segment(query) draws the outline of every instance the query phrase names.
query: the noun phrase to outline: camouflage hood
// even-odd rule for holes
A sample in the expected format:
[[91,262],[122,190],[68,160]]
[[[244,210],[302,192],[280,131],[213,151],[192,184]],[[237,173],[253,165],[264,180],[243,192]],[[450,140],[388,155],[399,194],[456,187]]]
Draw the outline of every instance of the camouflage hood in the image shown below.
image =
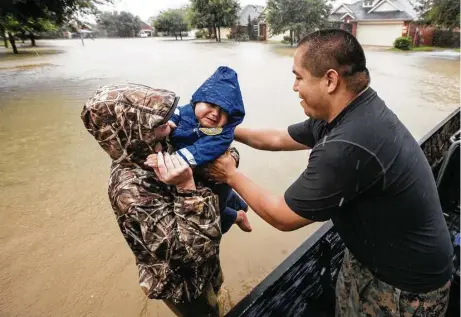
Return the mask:
[[154,128],[166,122],[174,112],[179,99],[174,92],[161,89],[155,89],[139,84],[122,84],[120,85],[110,85],[102,86],[85,104],[81,117],[88,132],[95,137],[99,144],[109,155],[115,163],[120,163],[124,165],[133,165],[142,166],[147,156],[153,152],[155,141]]

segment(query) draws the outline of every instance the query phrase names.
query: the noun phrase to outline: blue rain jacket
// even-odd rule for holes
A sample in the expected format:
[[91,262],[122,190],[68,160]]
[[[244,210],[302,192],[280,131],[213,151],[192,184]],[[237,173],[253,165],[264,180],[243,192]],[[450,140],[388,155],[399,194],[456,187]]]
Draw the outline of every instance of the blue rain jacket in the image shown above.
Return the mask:
[[[177,108],[171,119],[177,126],[171,135],[170,140],[177,153],[181,155],[192,167],[203,165],[214,160],[223,154],[230,146],[234,138],[234,133],[235,127],[243,121],[245,114],[244,106],[240,88],[239,86],[237,73],[229,67],[221,66],[216,70],[214,74],[205,81],[193,95],[190,104]],[[223,127],[222,132],[216,135],[209,135],[211,132],[201,128],[194,112],[194,105],[198,102],[204,102],[216,105],[223,109],[228,115],[228,123]]]

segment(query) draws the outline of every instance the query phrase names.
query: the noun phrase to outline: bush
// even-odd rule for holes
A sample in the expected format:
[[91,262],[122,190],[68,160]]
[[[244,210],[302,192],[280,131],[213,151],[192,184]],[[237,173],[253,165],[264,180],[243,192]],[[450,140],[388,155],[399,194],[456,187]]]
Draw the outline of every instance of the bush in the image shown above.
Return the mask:
[[241,41],[249,41],[250,39],[249,35],[248,34],[244,34],[238,39]]
[[394,47],[401,50],[408,50],[411,48],[411,44],[412,42],[410,37],[398,37],[394,42]]
[[459,48],[460,46],[460,32],[453,32],[449,30],[435,30],[433,36],[433,40],[432,45],[435,46],[442,47],[455,48]]
[[289,36],[285,36],[283,37],[283,41],[284,41],[288,43],[292,42],[291,41],[291,37]]
[[205,29],[201,29],[195,32],[195,34],[196,38],[198,39],[207,38],[208,36],[208,31]]

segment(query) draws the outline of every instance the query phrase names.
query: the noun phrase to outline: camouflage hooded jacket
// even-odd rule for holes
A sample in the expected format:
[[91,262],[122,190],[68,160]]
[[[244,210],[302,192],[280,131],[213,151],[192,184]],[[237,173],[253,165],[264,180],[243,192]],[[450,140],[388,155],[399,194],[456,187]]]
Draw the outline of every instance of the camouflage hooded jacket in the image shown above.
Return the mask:
[[197,298],[202,292],[206,283],[211,282],[214,286],[220,279],[219,247],[221,236],[218,199],[208,188],[199,187],[194,191],[180,191],[159,181],[153,171],[143,166],[146,157],[153,152],[155,141],[154,128],[165,122],[174,111],[178,99],[173,92],[151,88],[143,85],[127,84],[101,87],[85,104],[81,116],[86,128],[113,160],[109,182],[108,194],[120,228],[128,244],[135,255],[138,268],[140,285],[149,298],[171,300],[177,303]]

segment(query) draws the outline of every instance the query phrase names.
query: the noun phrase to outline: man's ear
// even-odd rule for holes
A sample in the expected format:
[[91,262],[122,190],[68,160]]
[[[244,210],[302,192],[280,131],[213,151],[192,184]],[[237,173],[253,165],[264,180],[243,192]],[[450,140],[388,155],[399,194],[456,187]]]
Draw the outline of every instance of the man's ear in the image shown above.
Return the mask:
[[327,81],[327,91],[328,93],[332,93],[338,88],[339,82],[339,75],[336,70],[332,69],[330,69],[326,72],[325,77]]

